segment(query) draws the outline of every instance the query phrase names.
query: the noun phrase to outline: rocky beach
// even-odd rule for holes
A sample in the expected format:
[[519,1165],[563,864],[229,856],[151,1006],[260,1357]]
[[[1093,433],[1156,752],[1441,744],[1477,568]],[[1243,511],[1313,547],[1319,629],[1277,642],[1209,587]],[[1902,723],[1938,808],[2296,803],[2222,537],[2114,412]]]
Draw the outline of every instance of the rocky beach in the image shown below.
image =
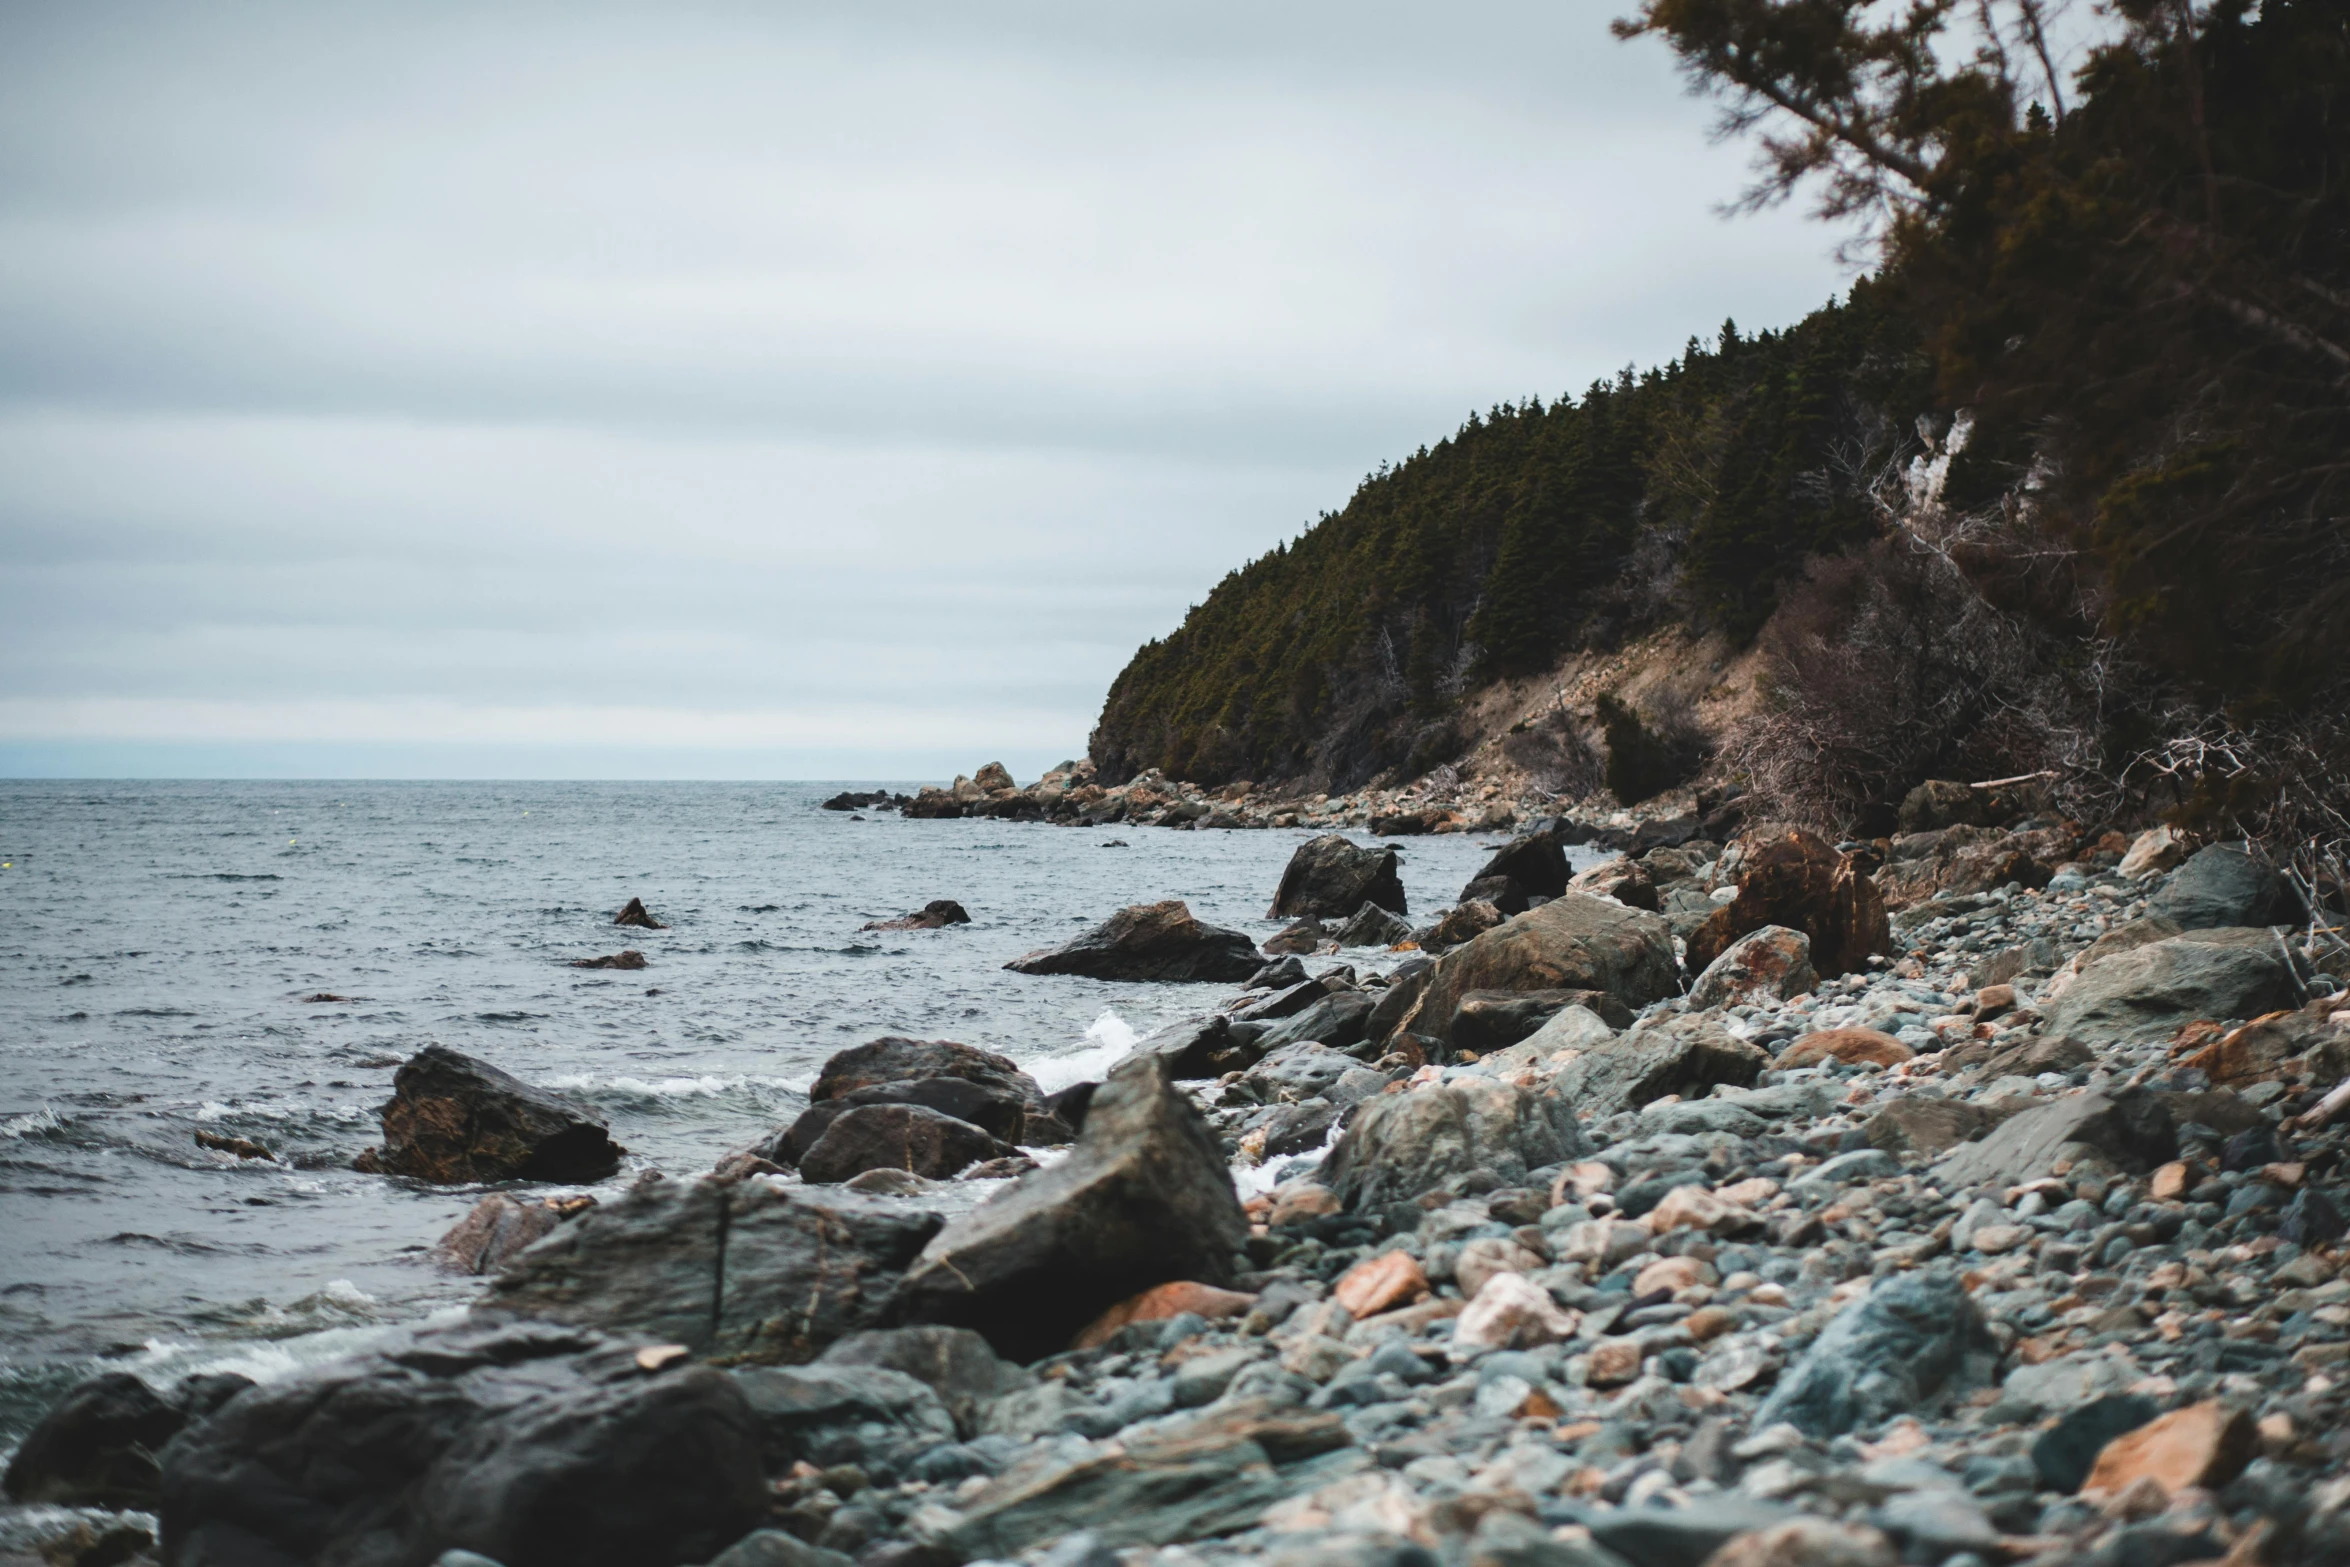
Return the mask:
[[[2348,1558],[2350,1021],[2339,956],[2288,881],[2243,845],[2094,827],[1938,784],[1912,792],[1898,836],[1837,844],[1689,795],[1606,817],[1466,791],[1262,800],[1145,780],[1111,791],[1067,771],[1022,791],[986,771],[905,811],[1212,827],[1373,825],[1502,834],[1450,908],[1406,909],[1392,846],[1332,832],[1303,840],[1263,898],[1282,928],[1262,943],[1168,900],[1128,907],[1008,965],[1020,974],[1226,986],[1226,999],[1144,1037],[1097,1078],[1050,1091],[1004,1054],[954,1041],[882,1036],[831,1055],[794,1115],[708,1168],[631,1170],[596,1109],[451,1048],[409,1058],[359,1168],[391,1181],[495,1183],[438,1248],[442,1268],[477,1282],[466,1306],[282,1377],[102,1375],[65,1393],[9,1460],[7,1494],[58,1523],[26,1560],[94,1563],[964,1567],[964,1563],[1767,1567],[2191,1562],[2311,1567]],[[952,935],[936,901],[910,927]]]

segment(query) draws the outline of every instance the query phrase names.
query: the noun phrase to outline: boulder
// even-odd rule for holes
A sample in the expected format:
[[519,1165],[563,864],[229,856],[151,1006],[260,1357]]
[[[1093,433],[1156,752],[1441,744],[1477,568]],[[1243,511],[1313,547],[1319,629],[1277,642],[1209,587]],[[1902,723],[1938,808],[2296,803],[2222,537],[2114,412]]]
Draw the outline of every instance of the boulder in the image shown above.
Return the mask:
[[1231,1019],[1222,1014],[1211,1014],[1168,1024],[1139,1040],[1128,1058],[1150,1056],[1161,1060],[1173,1078],[1196,1079],[1214,1077],[1231,1070],[1244,1070],[1261,1057],[1254,1038],[1244,1038],[1234,1032]]
[[1935,1173],[1947,1190],[1990,1184],[2013,1185],[2051,1175],[2058,1161],[2091,1152],[2124,1173],[2143,1174],[2177,1155],[2177,1136],[2168,1106],[2157,1094],[2141,1089],[2126,1089],[2110,1094],[2101,1091],[2079,1092],[2015,1115],[1979,1141],[1956,1148],[1939,1159]]
[[1564,1101],[1497,1081],[1466,1076],[1438,1087],[1376,1097],[1363,1103],[1325,1163],[1319,1178],[1349,1210],[1375,1210],[1406,1205],[1455,1177],[1479,1173],[1500,1185],[1523,1185],[1532,1170],[1561,1162],[1585,1151],[1581,1132]]
[[892,919],[870,922],[860,927],[860,931],[890,931],[936,929],[958,924],[970,923],[970,917],[962,905],[952,899],[932,900],[921,909]]
[[1480,902],[1489,904],[1506,917],[1524,912],[1537,901],[1529,897],[1521,886],[1507,876],[1492,876],[1475,879],[1465,885],[1457,901],[1462,904]]
[[1969,1101],[1912,1096],[1894,1101],[1873,1115],[1862,1129],[1871,1146],[1897,1157],[1933,1158],[1961,1144],[1984,1137],[2004,1119],[2002,1113]]
[[1741,936],[1770,924],[1798,930],[1810,939],[1810,961],[1818,976],[1831,977],[1865,968],[1867,957],[1891,951],[1891,933],[1884,900],[1859,863],[1808,832],[1798,830],[1774,838],[1751,850],[1742,861],[1737,899],[1716,910],[1688,940],[1687,961],[1692,968],[1705,969]]
[[1276,1023],[1255,1041],[1255,1047],[1270,1054],[1299,1041],[1313,1040],[1340,1050],[1362,1042],[1375,1004],[1373,998],[1355,990],[1331,992],[1297,1014]]
[[1320,919],[1306,915],[1296,920],[1262,943],[1262,950],[1266,955],[1294,957],[1319,951],[1323,942],[1329,938],[1329,932]]
[[2247,1019],[2300,1004],[2299,987],[2279,941],[2267,929],[2211,928],[2150,943],[2092,961],[2046,1009],[2045,1036],[2072,1038],[2089,1044],[2150,1043],[2167,1040],[2187,1021]]
[[[1057,1122],[1037,1081],[1005,1056],[952,1041],[924,1041],[898,1036],[886,1036],[834,1054],[825,1063],[809,1092],[810,1104],[890,1102],[921,1103],[976,1124],[1007,1141],[1039,1146],[1068,1140],[1068,1129]],[[938,1079],[958,1079],[982,1088],[991,1101],[1017,1101],[1023,1109],[1023,1125],[1012,1129],[1005,1112],[935,1084]],[[892,1092],[880,1098],[856,1099],[861,1090],[890,1088]],[[919,1081],[935,1086],[917,1091],[902,1086]]]
[[1611,899],[1626,906],[1656,912],[1660,907],[1660,896],[1654,877],[1647,867],[1632,859],[1619,857],[1588,868],[1570,878],[1567,890]]
[[1016,785],[1007,768],[1000,762],[991,762],[981,766],[972,777],[972,782],[982,793],[991,795],[1014,789]]
[[[1528,897],[1552,898],[1566,892],[1571,871],[1567,857],[1555,834],[1539,832],[1519,836],[1497,850],[1469,882],[1470,889],[1500,879],[1507,883],[1522,907]],[[1466,902],[1479,895],[1465,889],[1459,901]]]
[[1674,994],[1679,984],[1669,929],[1658,916],[1571,892],[1489,930],[1439,959],[1415,1010],[1403,1027],[1446,1044],[1463,998],[1473,991],[1595,990],[1605,993],[1630,1010]]
[[1389,985],[1376,998],[1372,1013],[1366,1021],[1365,1039],[1374,1046],[1384,1045],[1415,1009],[1434,969],[1434,959],[1416,955],[1406,959],[1389,974]]
[[524,1201],[500,1192],[483,1197],[434,1247],[435,1260],[452,1271],[477,1275],[494,1274],[518,1253],[552,1231],[564,1218],[595,1205],[591,1198]]
[[613,1143],[603,1120],[553,1093],[524,1083],[488,1063],[434,1044],[404,1063],[394,1077],[394,1096],[381,1110],[384,1146],[361,1153],[353,1168],[447,1184],[514,1179],[575,1183],[596,1182],[614,1173],[625,1150]]
[[1973,789],[1964,783],[1946,780],[1928,780],[1912,788],[1904,798],[1897,812],[1898,827],[1902,833],[1926,832],[1961,824],[1978,826],[1986,825],[1985,792]]
[[1057,1128],[1061,1121],[1046,1101],[1026,1102],[1015,1086],[944,1076],[866,1086],[814,1103],[788,1127],[754,1147],[753,1152],[783,1167],[797,1165],[841,1117],[856,1109],[889,1105],[914,1106],[963,1122],[1004,1143],[1067,1141],[1066,1135],[1029,1137],[1032,1129],[1042,1129],[1048,1120]]
[[1255,1294],[1183,1280],[1159,1285],[1112,1305],[1077,1332],[1069,1347],[1078,1350],[1096,1348],[1109,1342],[1124,1328],[1134,1323],[1163,1322],[1187,1314],[1213,1321],[1243,1316],[1259,1299]]
[[2142,1479],[2151,1479],[2167,1494],[2193,1488],[2216,1492],[2239,1476],[2260,1451],[2260,1435],[2248,1412],[2212,1400],[2181,1408],[2115,1438],[2102,1450],[2081,1490],[2091,1494],[2118,1495]]
[[1471,900],[1445,912],[1432,926],[1414,936],[1421,949],[1433,953],[1449,951],[1500,925],[1506,917],[1495,904],[1484,900]]
[[1629,1010],[1611,994],[1590,990],[1545,990],[1537,991],[1470,991],[1462,997],[1449,1026],[1449,1039],[1455,1051],[1473,1051],[1484,1056],[1532,1037],[1554,1018],[1570,1008],[1579,1008],[1602,1018],[1610,1028],[1628,1027],[1632,1020]]
[[616,1567],[666,1567],[709,1558],[763,1520],[768,1506],[752,1412],[732,1377],[587,1331],[539,1324],[467,1325],[414,1332],[382,1349],[251,1390],[178,1436],[161,1456],[163,1558],[187,1566],[287,1567],[325,1561],[428,1567],[448,1551],[473,1551],[507,1567],[564,1567],[587,1560]]
[[1528,1067],[1546,1075],[1551,1071],[1551,1057],[1563,1050],[1583,1051],[1606,1044],[1616,1030],[1604,1016],[1586,1005],[1569,1005],[1550,1015],[1536,1031],[1513,1044],[1481,1056],[1484,1065],[1500,1073]]
[[1721,1008],[1741,1003],[1789,999],[1814,989],[1818,981],[1810,961],[1810,940],[1801,931],[1768,924],[1737,939],[1706,966],[1690,989],[1690,1006],[1697,1009]]
[[817,1365],[846,1368],[877,1367],[906,1375],[932,1389],[965,1437],[976,1434],[981,1407],[991,1400],[1035,1386],[1035,1378],[1023,1368],[996,1355],[984,1338],[968,1329],[938,1326],[918,1326],[860,1332],[839,1340],[825,1350]]
[[1712,1016],[1683,1014],[1648,1020],[1627,1033],[1591,1046],[1552,1076],[1550,1088],[1577,1113],[1602,1116],[1639,1108],[1671,1093],[1690,1099],[1717,1084],[1750,1086],[1771,1061],[1760,1047],[1730,1034]]
[[802,1178],[813,1184],[835,1184],[874,1169],[900,1170],[929,1179],[947,1179],[973,1164],[1018,1152],[974,1124],[916,1103],[874,1103],[849,1108],[832,1120],[819,1138],[799,1157]]
[[904,1372],[876,1365],[819,1364],[793,1367],[751,1367],[738,1370],[734,1378],[756,1421],[762,1469],[771,1474],[786,1474],[801,1462],[820,1468],[853,1463],[875,1480],[893,1476],[906,1461],[958,1437],[958,1427],[944,1402],[931,1387]]
[[1925,1414],[1944,1395],[1979,1384],[1996,1364],[1999,1351],[1973,1301],[1955,1273],[1938,1267],[1884,1278],[1829,1323],[1751,1419],[1758,1432],[1783,1419],[1815,1438],[1829,1438],[1903,1414]]
[[932,1239],[906,1273],[895,1308],[899,1320],[965,1325],[982,1333],[999,1352],[1024,1361],[1059,1350],[1076,1330],[1113,1303],[1170,1279],[1228,1284],[1249,1232],[1221,1146],[1160,1060],[1134,1056],[1116,1067],[1092,1099],[1083,1133],[1066,1159],[1023,1176],[1004,1193],[950,1223]]
[[2132,879],[2140,879],[2170,871],[2185,862],[2188,853],[2184,838],[2170,826],[2159,826],[2140,834],[2132,841],[2116,867],[2117,874]]
[[2185,931],[2223,927],[2260,927],[2293,922],[2300,916],[2299,900],[2277,871],[2236,844],[2213,844],[2198,851],[2184,862],[2148,901],[2147,916],[2171,920]]
[[1125,981],[1245,981],[1263,964],[1263,957],[1246,934],[1198,922],[1181,899],[1124,908],[1088,933],[1058,947],[1035,952],[1004,965],[1014,972],[1038,975],[1064,974]]
[[1368,902],[1401,915],[1409,912],[1398,870],[1399,854],[1392,846],[1360,847],[1339,834],[1326,834],[1309,840],[1295,851],[1285,869],[1267,917],[1276,919],[1303,916],[1346,919]]
[[1411,939],[1412,928],[1406,920],[1375,903],[1366,902],[1333,934],[1340,947],[1391,947]]
[[582,969],[633,971],[643,970],[649,965],[642,951],[628,949],[621,952],[591,958],[571,960],[569,966]]
[[1361,1066],[1354,1057],[1319,1041],[1307,1039],[1293,1042],[1271,1052],[1242,1075],[1241,1081],[1261,1098],[1268,1100],[1283,1098],[1303,1099],[1326,1094],[1342,1077]]
[[2157,1419],[2162,1409],[2152,1398],[2139,1394],[2115,1393],[2074,1405],[2035,1440],[2029,1454],[2042,1488],[2066,1494],[2076,1493],[2088,1478],[2100,1453],[2114,1440]]
[[1775,1068],[1792,1069],[1830,1060],[1849,1065],[1888,1067],[1913,1059],[1915,1052],[1897,1039],[1878,1030],[1861,1027],[1843,1027],[1811,1032],[1794,1041],[1774,1060]]
[[649,1174],[622,1196],[578,1217],[524,1253],[496,1280],[475,1314],[499,1318],[527,1317],[647,1336],[684,1345],[695,1354],[758,1362],[801,1363],[850,1333],[882,1325],[900,1276],[941,1224],[939,1217],[892,1200],[824,1188],[784,1187],[769,1181],[675,1180]]
[[156,1456],[190,1419],[200,1418],[254,1384],[243,1376],[220,1374],[191,1378],[169,1396],[160,1395],[135,1375],[110,1371],[74,1386],[36,1422],[11,1459],[0,1487],[14,1503],[152,1510],[158,1502],[160,1478]]
[[614,918],[613,925],[647,929],[667,929],[667,925],[651,915],[640,898],[632,897],[625,906]]

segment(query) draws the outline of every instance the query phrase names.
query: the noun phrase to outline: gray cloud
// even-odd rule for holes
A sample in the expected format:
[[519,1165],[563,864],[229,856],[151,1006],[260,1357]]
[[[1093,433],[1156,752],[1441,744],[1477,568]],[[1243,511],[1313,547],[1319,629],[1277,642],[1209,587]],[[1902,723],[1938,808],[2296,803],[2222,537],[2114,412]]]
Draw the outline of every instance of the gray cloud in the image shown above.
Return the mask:
[[0,11],[0,612],[24,630],[0,656],[0,766],[238,744],[286,758],[380,735],[370,770],[498,731],[563,757],[675,755],[681,768],[872,770],[990,738],[1030,767],[1079,749],[1107,679],[1229,569],[1340,503],[1363,471],[1449,431],[1470,407],[1571,390],[1719,324],[1788,321],[1841,285],[1830,237],[1786,213],[1728,224],[1714,214],[1742,178],[1656,50],[1613,43],[1605,5],[1112,5],[163,7],[102,4]]

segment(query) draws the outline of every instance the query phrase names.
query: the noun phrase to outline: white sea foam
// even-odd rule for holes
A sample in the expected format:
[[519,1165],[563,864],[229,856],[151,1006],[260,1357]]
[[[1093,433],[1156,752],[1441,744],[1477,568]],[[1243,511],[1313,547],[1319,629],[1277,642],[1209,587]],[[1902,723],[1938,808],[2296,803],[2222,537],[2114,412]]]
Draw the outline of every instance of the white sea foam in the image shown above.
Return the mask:
[[1086,1046],[1067,1054],[1029,1063],[1025,1068],[1048,1094],[1083,1081],[1098,1081],[1132,1049],[1140,1038],[1136,1030],[1114,1010],[1105,1010],[1085,1031]]
[[50,1107],[45,1105],[41,1109],[14,1117],[0,1124],[0,1137],[15,1139],[61,1129],[67,1122]]

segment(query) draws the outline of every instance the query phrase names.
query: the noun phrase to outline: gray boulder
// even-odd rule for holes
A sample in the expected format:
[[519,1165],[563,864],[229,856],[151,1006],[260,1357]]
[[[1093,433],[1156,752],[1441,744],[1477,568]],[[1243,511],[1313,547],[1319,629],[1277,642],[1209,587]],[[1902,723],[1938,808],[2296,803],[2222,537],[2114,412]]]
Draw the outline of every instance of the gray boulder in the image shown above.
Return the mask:
[[1751,1427],[1759,1432],[1782,1420],[1815,1437],[1831,1437],[1905,1413],[1926,1413],[1941,1397],[1982,1383],[1996,1364],[1998,1349],[1960,1279],[1945,1269],[1931,1269],[1884,1278],[1832,1321],[1754,1415]]
[[1303,1011],[1277,1023],[1256,1041],[1257,1047],[1271,1054],[1300,1041],[1316,1041],[1340,1050],[1363,1041],[1375,1001],[1361,992],[1348,990],[1328,994]]
[[1304,1098],[1324,1095],[1347,1073],[1360,1067],[1359,1061],[1339,1050],[1313,1040],[1303,1040],[1271,1052],[1241,1078],[1261,1099]]
[[1375,903],[1366,902],[1333,934],[1340,947],[1390,947],[1410,939],[1412,928],[1408,921]]
[[2300,901],[2277,871],[2236,844],[2213,844],[2192,855],[2147,902],[2148,917],[2172,920],[2183,930],[2266,926],[2298,920]]
[[2247,1019],[2300,1004],[2300,990],[2279,940],[2267,929],[2230,927],[2201,930],[2116,953],[2091,962],[2046,1010],[2045,1037],[2070,1037],[2088,1044],[2151,1043],[2167,1039],[2184,1023],[2199,1019]]
[[1565,1101],[1495,1080],[1466,1076],[1438,1087],[1365,1100],[1323,1166],[1321,1179],[1348,1209],[1377,1209],[1408,1203],[1454,1178],[1479,1172],[1503,1186],[1523,1184],[1532,1170],[1569,1159],[1585,1150],[1581,1132]]
[[1244,1070],[1261,1057],[1260,1034],[1235,1031],[1234,1020],[1218,1012],[1165,1025],[1139,1040],[1129,1057],[1149,1056],[1160,1060],[1172,1076],[1183,1080],[1216,1077],[1229,1070]]
[[1572,891],[1475,936],[1438,960],[1413,1015],[1402,1025],[1412,1032],[1447,1044],[1461,1001],[1472,991],[1599,990],[1634,1011],[1678,991],[1678,968],[1668,926],[1659,916]]
[[983,1337],[968,1329],[938,1326],[917,1326],[857,1333],[832,1344],[820,1358],[818,1365],[837,1367],[878,1367],[907,1375],[929,1387],[940,1399],[965,1437],[977,1433],[980,1410],[990,1400],[1034,1386],[1035,1378],[1023,1368],[999,1357]]
[[1729,1033],[1713,1017],[1702,1014],[1682,1014],[1647,1021],[1627,1033],[1593,1045],[1553,1076],[1550,1087],[1575,1111],[1598,1117],[1638,1108],[1671,1093],[1690,1099],[1719,1083],[1750,1087],[1771,1062],[1766,1051]]
[[1267,917],[1277,919],[1298,917],[1347,918],[1369,903],[1401,915],[1409,912],[1397,868],[1400,856],[1394,846],[1360,847],[1338,834],[1326,834],[1307,841],[1294,852],[1284,872]]
[[2092,1153],[2124,1173],[2142,1173],[2176,1156],[2179,1147],[2170,1109],[2162,1095],[2142,1090],[2076,1093],[2011,1117],[1977,1141],[1962,1144],[1945,1154],[1936,1165],[1936,1177],[1952,1190],[1992,1183],[2013,1185],[2049,1175],[2058,1160]]
[[394,1076],[394,1096],[380,1110],[384,1143],[357,1156],[352,1167],[364,1172],[405,1176],[439,1184],[509,1179],[584,1183],[598,1181],[614,1173],[625,1150],[613,1142],[602,1119],[559,1095],[523,1082],[485,1061],[433,1044],[405,1062]]
[[685,1345],[697,1355],[784,1362],[805,1361],[842,1335],[881,1325],[901,1273],[940,1227],[939,1215],[843,1190],[779,1186],[763,1180],[680,1182],[652,1174],[624,1194],[564,1225],[499,1275],[477,1313],[495,1317],[529,1317],[642,1334]]
[[1535,991],[1471,991],[1464,995],[1454,1012],[1448,1037],[1454,1051],[1474,1051],[1482,1055],[1497,1052],[1533,1036],[1555,1017],[1574,1007],[1596,1014],[1611,1028],[1625,1028],[1633,1021],[1628,1009],[1606,992],[1587,990],[1539,990]]
[[1154,1285],[1177,1280],[1229,1284],[1249,1232],[1220,1144],[1159,1060],[1143,1056],[1122,1061],[1092,1098],[1081,1137],[1066,1159],[1023,1176],[1012,1188],[940,1230],[906,1272],[895,1309],[899,1320],[967,1326],[981,1333],[1001,1353],[1023,1362],[1056,1351],[1105,1308]]
[[662,1567],[709,1558],[765,1519],[768,1501],[753,1414],[732,1376],[707,1367],[640,1359],[638,1344],[550,1324],[466,1325],[408,1333],[385,1348],[249,1391],[175,1438],[162,1454],[162,1556],[180,1567],[289,1567],[327,1561],[382,1567],[427,1567],[448,1550],[470,1550],[509,1567],[566,1567],[586,1560],[618,1567]]
[[[1007,1057],[953,1041],[887,1036],[843,1050],[827,1059],[809,1093],[811,1106],[889,1102],[921,1103],[979,1126],[1008,1141],[1042,1144],[1066,1140],[1066,1129],[1051,1124],[1051,1113],[1039,1084]],[[1014,1124],[1008,1106],[1021,1106],[1030,1125]],[[983,1091],[984,1102],[954,1088],[962,1083]]]
[[932,1388],[908,1374],[879,1365],[815,1365],[791,1367],[747,1367],[733,1373],[758,1425],[762,1467],[770,1474],[783,1474],[803,1460],[819,1468],[854,1463],[876,1479],[896,1474],[904,1463],[932,1448],[956,1440],[958,1427],[947,1407]]
[[1058,947],[1034,952],[1004,965],[1013,972],[1035,975],[1076,975],[1100,979],[1134,981],[1245,982],[1263,966],[1264,958],[1247,935],[1198,921],[1180,899],[1122,909],[1094,929]]
[[150,1510],[156,1505],[160,1477],[155,1457],[190,1419],[199,1419],[252,1385],[251,1379],[227,1372],[190,1377],[167,1397],[130,1373],[108,1372],[78,1384],[46,1412],[25,1437],[6,1468],[5,1495],[17,1503]]
[[919,1104],[879,1103],[851,1107],[835,1119],[799,1159],[802,1177],[811,1184],[836,1184],[875,1169],[901,1170],[928,1179],[947,1179],[973,1164],[1014,1154],[1018,1150],[968,1122]]

